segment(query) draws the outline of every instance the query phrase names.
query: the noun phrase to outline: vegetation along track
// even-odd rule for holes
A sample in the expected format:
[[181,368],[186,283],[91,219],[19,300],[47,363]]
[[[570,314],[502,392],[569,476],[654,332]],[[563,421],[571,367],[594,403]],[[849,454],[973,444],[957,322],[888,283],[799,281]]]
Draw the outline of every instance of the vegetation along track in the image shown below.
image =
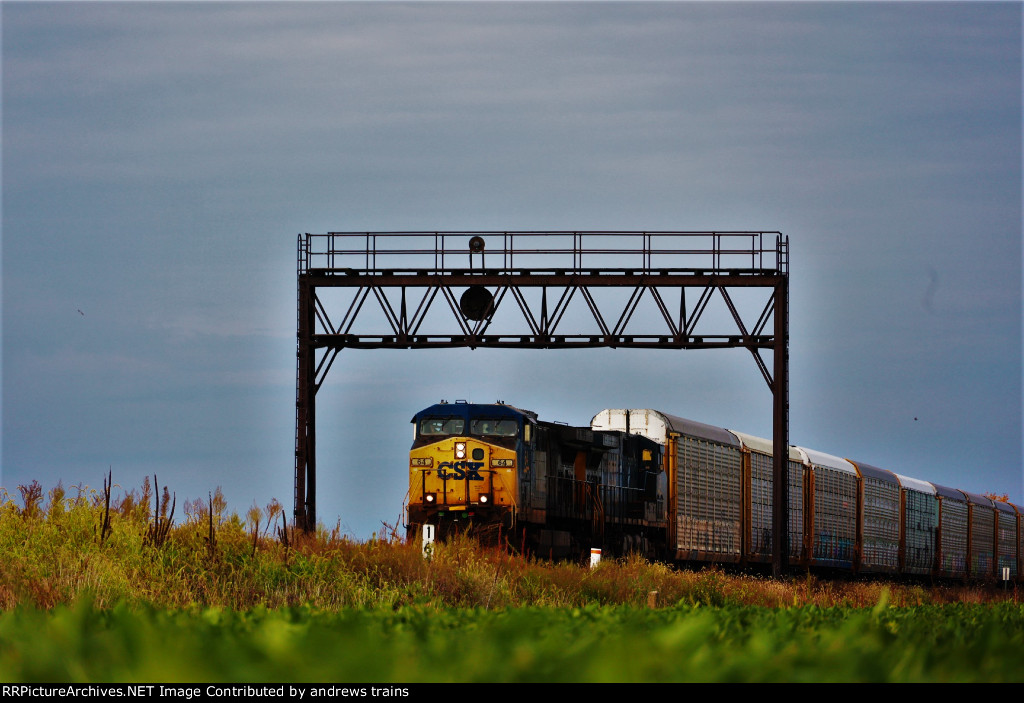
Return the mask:
[[[376,537],[360,542],[323,528],[308,536],[283,529],[279,503],[250,508],[244,516],[229,511],[219,490],[202,501],[184,501],[181,518],[174,518],[175,498],[146,484],[117,497],[83,488],[19,487],[20,499],[0,493],[0,680],[11,681],[250,680],[501,681],[678,681],[709,680],[1003,681],[1024,679],[1024,613],[1013,592],[985,586],[931,588],[876,582],[835,582],[804,576],[781,581],[709,570],[675,570],[637,558],[604,561],[597,569],[531,559],[458,538],[437,546],[430,561],[385,525]],[[474,652],[462,658],[444,653]]]

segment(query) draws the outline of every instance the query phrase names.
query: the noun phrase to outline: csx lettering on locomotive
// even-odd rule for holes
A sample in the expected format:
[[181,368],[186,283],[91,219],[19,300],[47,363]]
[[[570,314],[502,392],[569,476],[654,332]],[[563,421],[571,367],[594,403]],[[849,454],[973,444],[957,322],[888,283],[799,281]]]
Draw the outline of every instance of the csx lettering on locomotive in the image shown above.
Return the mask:
[[484,462],[476,462],[460,461],[458,462],[443,462],[438,465],[438,469],[437,476],[443,480],[459,480],[482,481],[483,479],[479,472],[484,466]]

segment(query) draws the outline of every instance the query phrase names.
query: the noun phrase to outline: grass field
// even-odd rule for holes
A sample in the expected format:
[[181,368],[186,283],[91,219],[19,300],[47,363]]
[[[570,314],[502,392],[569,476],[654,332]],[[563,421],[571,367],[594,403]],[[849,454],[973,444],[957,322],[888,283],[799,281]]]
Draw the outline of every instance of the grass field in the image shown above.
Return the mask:
[[590,606],[582,608],[525,607],[500,609],[407,607],[394,611],[351,609],[329,612],[305,608],[240,612],[217,609],[177,611],[121,606],[105,611],[86,605],[49,611],[17,610],[0,616],[0,678],[5,681],[238,682],[356,682],[639,681],[1021,681],[1024,677],[1024,612],[1016,605],[963,605],[865,609],[801,607],[789,608],[679,606],[655,610],[624,606]]
[[[637,558],[605,561],[596,569],[536,561],[461,540],[438,546],[430,561],[392,534],[360,543],[322,530],[308,537],[280,531],[280,506],[250,509],[244,518],[229,512],[219,494],[186,504],[180,524],[172,516],[173,499],[146,486],[110,500],[101,492],[20,487],[20,500],[0,495],[0,681],[137,682],[169,681],[284,682],[556,681],[1019,681],[1024,679],[1024,610],[1009,593],[982,587],[942,588],[863,582],[829,582],[806,575],[782,581],[717,571],[678,571]],[[650,592],[657,591],[657,607],[647,607]]]

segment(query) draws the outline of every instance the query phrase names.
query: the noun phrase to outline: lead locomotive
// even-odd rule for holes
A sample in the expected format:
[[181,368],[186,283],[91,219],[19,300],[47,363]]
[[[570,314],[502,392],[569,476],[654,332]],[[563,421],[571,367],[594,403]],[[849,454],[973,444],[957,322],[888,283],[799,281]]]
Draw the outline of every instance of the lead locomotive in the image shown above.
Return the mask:
[[662,447],[650,439],[620,431],[599,431],[540,421],[535,413],[502,404],[441,403],[414,415],[414,440],[410,454],[408,516],[410,534],[424,524],[436,525],[440,536],[470,528],[478,534],[503,535],[506,542],[544,556],[564,557],[586,554],[592,546],[611,550],[614,554],[636,549],[652,557],[665,555],[667,481],[662,466]]

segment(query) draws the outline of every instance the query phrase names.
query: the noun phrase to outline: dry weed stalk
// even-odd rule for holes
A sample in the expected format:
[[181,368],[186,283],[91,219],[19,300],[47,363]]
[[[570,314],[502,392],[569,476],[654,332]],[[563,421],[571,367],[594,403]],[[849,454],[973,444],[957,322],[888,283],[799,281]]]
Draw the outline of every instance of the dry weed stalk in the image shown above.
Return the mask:
[[260,525],[263,515],[261,509],[254,503],[246,515],[247,521],[251,527],[252,531],[252,545],[250,558],[254,558],[256,551],[258,542]]
[[286,516],[283,510],[281,512],[281,517],[282,525],[277,530],[277,534],[278,538],[285,548],[285,562],[287,565],[288,561],[289,549],[290,545],[287,520]]
[[23,517],[31,519],[37,517],[40,511],[39,506],[43,493],[43,489],[37,480],[33,480],[28,486],[18,485],[17,488],[23,498],[24,507],[21,513]]
[[[176,505],[176,494],[172,497],[167,486],[164,486],[162,498],[158,509],[154,505],[154,521],[147,531],[146,541],[158,548],[162,547],[165,542],[173,524],[173,518]],[[158,487],[157,477],[154,473],[154,488]],[[168,513],[168,505],[170,505],[170,509]]]
[[208,518],[208,531],[207,542],[208,554],[211,559],[214,557],[216,550],[216,535],[214,527],[213,514],[214,505],[212,492],[207,494],[209,499],[207,512]]
[[104,480],[104,509],[102,515],[99,540],[102,545],[110,534],[112,529],[110,523],[110,506],[112,482],[112,467],[108,467],[108,476]]
[[269,533],[270,529],[278,514],[283,514],[284,510],[280,502],[274,497],[266,507],[266,512],[267,522],[263,531],[264,537]]

